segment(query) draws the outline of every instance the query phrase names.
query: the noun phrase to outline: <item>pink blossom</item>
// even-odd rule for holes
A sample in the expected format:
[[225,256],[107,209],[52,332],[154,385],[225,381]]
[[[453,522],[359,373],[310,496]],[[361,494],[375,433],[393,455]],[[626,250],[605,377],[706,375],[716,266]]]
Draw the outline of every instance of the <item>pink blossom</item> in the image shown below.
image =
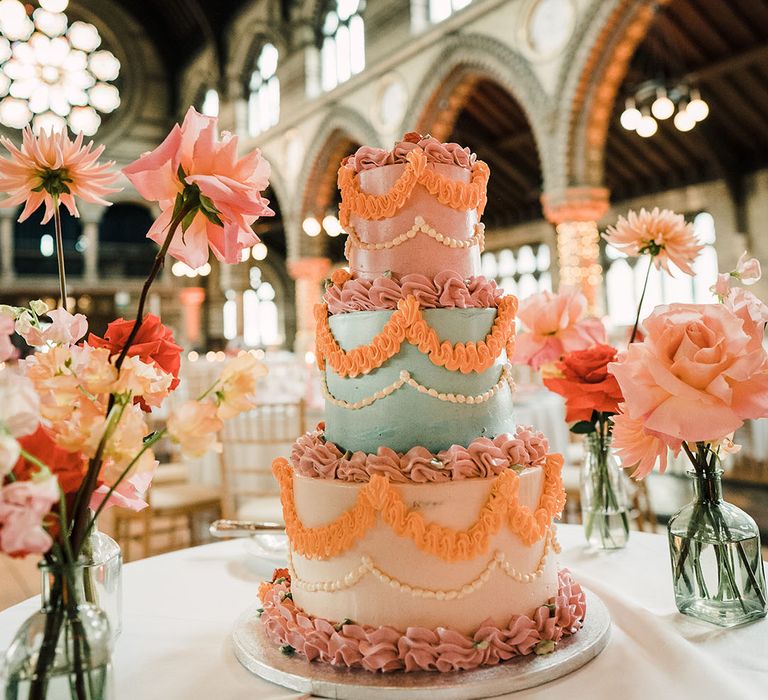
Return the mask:
[[250,353],[244,352],[234,359],[224,368],[220,381],[217,385],[216,390],[219,403],[218,416],[223,420],[227,420],[245,411],[252,409],[256,404],[255,396],[259,378],[265,376],[267,372],[266,366],[260,362]]
[[609,365],[609,370],[616,376],[625,398],[624,411],[631,419],[641,422],[644,430],[691,442],[718,440],[739,428],[744,420],[768,416],[768,357],[762,347],[755,346],[741,319],[722,304],[675,304],[656,308],[646,321],[647,336],[642,343],[632,343],[621,360]]
[[11,337],[15,330],[15,324],[13,318],[0,313],[0,362],[4,362],[15,357],[16,350],[11,341]]
[[641,420],[636,420],[623,413],[619,413],[613,417],[613,447],[625,468],[635,467],[631,477],[638,479],[645,478],[653,469],[658,462],[660,472],[663,473],[667,466],[668,452],[671,448],[676,456],[681,448],[681,441],[662,434],[646,430]]
[[57,479],[52,476],[39,480],[16,481],[0,488],[0,550],[12,556],[24,556],[30,553],[46,553],[52,545],[52,539],[44,527],[43,521],[53,505],[59,502],[59,489]]
[[20,437],[34,432],[40,421],[40,400],[34,385],[26,376],[14,370],[5,369],[0,371],[0,433],[6,432],[15,437]]
[[28,313],[22,314],[16,322],[16,332],[23,337],[29,345],[38,347],[49,344],[72,345],[84,337],[88,329],[88,322],[86,316],[80,313],[73,315],[62,307],[48,311],[48,315],[51,319],[52,323],[39,326],[32,323]]
[[768,321],[768,307],[757,297],[751,292],[742,288],[734,288],[724,300],[724,306],[729,309],[732,313],[742,320],[744,330],[751,337],[750,349],[757,349],[762,347],[766,325]]
[[726,300],[731,290],[731,282],[733,278],[731,274],[727,273],[719,273],[717,277],[717,283],[710,288],[710,291],[718,297],[720,301]]
[[518,317],[529,332],[518,334],[513,363],[528,365],[537,370],[543,365],[559,360],[565,353],[588,348],[596,344],[606,343],[605,329],[599,319],[587,318],[587,299],[579,290],[571,289],[556,294],[546,291],[530,296],[519,304]]
[[55,209],[53,189],[60,201],[74,217],[79,216],[75,200],[76,195],[87,202],[109,206],[103,197],[117,189],[109,187],[118,176],[111,169],[113,162],[102,164],[97,161],[104,149],[103,145],[93,149],[93,141],[83,147],[83,134],[78,134],[74,141],[70,140],[66,129],[56,132],[43,130],[36,136],[28,126],[23,132],[21,149],[17,148],[9,139],[0,136],[0,143],[10,152],[10,159],[0,158],[0,190],[10,195],[0,202],[0,207],[14,207],[22,203],[26,204],[18,220],[23,221],[44,203],[46,211],[41,223],[47,223],[52,217]]
[[122,170],[145,199],[159,202],[162,212],[149,231],[147,236],[161,245],[166,239],[177,199],[182,193],[197,198],[200,203],[196,208],[193,219],[184,232],[176,231],[168,252],[194,269],[200,267],[208,260],[210,248],[218,259],[226,263],[238,263],[243,249],[259,242],[251,227],[259,216],[273,215],[261,193],[268,185],[270,166],[257,149],[237,159],[237,137],[223,131],[220,141],[217,135],[217,119],[205,116],[190,107],[181,126],[175,125],[162,144]]
[[202,456],[210,450],[221,452],[222,446],[217,439],[217,434],[223,427],[223,422],[217,415],[217,405],[212,402],[200,402],[192,400],[188,400],[172,410],[167,422],[167,428],[171,439],[180,445],[181,450],[184,455],[193,458]]
[[[107,501],[104,510],[115,506],[138,512],[149,506],[145,498],[155,474],[158,462],[151,456],[149,469],[140,470],[128,476],[117,485]],[[93,493],[90,503],[90,509],[95,510],[101,506],[109,491],[111,485],[101,484]]]
[[748,258],[748,253],[745,251],[740,257],[737,264],[736,275],[744,285],[752,285],[761,279],[761,267],[759,261],[755,258]]

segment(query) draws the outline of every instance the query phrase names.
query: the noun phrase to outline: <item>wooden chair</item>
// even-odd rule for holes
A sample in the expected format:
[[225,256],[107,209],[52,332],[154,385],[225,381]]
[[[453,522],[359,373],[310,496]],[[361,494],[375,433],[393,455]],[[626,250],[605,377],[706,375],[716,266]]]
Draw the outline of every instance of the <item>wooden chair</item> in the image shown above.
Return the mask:
[[223,518],[282,522],[282,511],[280,506],[278,485],[271,472],[271,461],[279,456],[288,457],[293,443],[305,430],[306,413],[304,400],[292,402],[260,404],[252,410],[227,421],[221,435],[223,450],[220,456]]
[[157,474],[147,495],[148,507],[137,513],[121,509],[113,509],[113,529],[115,538],[121,546],[126,561],[132,559],[132,546],[135,542],[139,547],[141,558],[187,546],[194,546],[202,543],[201,533],[205,531],[208,523],[221,515],[221,490],[215,487],[187,482],[186,465],[172,463],[158,467]]

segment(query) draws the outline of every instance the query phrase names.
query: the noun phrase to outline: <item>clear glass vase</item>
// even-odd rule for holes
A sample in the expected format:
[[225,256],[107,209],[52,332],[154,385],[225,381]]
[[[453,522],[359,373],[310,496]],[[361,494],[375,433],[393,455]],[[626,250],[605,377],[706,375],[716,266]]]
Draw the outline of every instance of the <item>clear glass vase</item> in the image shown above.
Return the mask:
[[629,535],[629,505],[626,478],[611,450],[611,436],[595,432],[587,434],[585,444],[585,456],[580,478],[580,492],[582,519],[586,538],[589,544],[599,549],[619,549],[626,545]]
[[114,643],[122,629],[122,553],[120,547],[113,538],[99,530],[95,523],[92,531],[85,543],[82,552],[85,600],[95,605],[107,614]]
[[112,640],[107,616],[101,609],[85,600],[84,567],[80,565],[60,566],[43,565],[44,581],[41,610],[35,613],[22,624],[6,653],[1,675],[4,689],[3,700],[109,700],[114,697],[113,691],[111,661]]
[[763,566],[759,531],[754,520],[747,513],[722,499],[721,470],[701,469],[688,472],[693,478],[695,498],[669,520],[668,531],[675,598],[679,612],[724,627],[731,627],[747,623],[766,616],[766,586]]

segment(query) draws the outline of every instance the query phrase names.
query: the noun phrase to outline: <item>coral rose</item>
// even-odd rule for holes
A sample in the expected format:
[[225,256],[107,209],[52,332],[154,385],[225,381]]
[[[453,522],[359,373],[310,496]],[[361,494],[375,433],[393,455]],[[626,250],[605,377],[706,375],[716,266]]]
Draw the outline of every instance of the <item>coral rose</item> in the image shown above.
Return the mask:
[[645,430],[690,442],[719,440],[738,429],[744,420],[768,416],[768,357],[762,347],[756,347],[742,320],[722,304],[674,304],[657,307],[645,322],[647,333],[644,342],[632,344],[623,358],[608,367],[617,379],[625,398],[625,411],[631,419],[641,421]]
[[[160,322],[160,318],[152,314],[146,314],[135,339],[128,352],[129,357],[135,356],[147,363],[152,363],[164,372],[174,376],[169,388],[172,392],[178,385],[182,348],[175,341],[172,331]],[[112,355],[120,354],[133,328],[135,321],[121,318],[110,323],[103,338],[90,334],[88,340],[89,346],[109,348]],[[139,402],[145,410],[149,410],[148,405],[140,398]]]
[[601,413],[617,413],[622,397],[621,390],[614,376],[608,373],[608,364],[616,360],[618,350],[608,345],[599,344],[590,348],[567,353],[556,366],[560,373],[560,377],[548,377],[543,380],[546,387],[566,398],[566,418],[567,422],[590,421],[593,411]]
[[526,364],[537,370],[544,364],[555,362],[566,353],[587,348],[606,341],[605,330],[599,319],[587,318],[587,299],[580,291],[573,289],[556,294],[546,291],[533,295],[520,303],[518,317],[528,331],[517,336],[513,362],[517,364]]

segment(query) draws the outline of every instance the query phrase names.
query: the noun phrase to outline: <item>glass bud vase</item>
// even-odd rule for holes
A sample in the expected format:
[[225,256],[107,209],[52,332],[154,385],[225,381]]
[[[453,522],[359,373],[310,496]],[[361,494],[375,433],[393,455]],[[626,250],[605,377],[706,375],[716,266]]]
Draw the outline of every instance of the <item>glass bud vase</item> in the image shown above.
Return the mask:
[[721,470],[703,469],[689,472],[693,478],[695,498],[671,518],[668,525],[668,531],[675,599],[680,612],[722,627],[730,627],[747,623],[766,616],[766,586],[761,553],[760,535],[754,520],[739,508],[722,499]]
[[629,508],[626,478],[611,450],[611,435],[601,437],[597,432],[587,434],[585,444],[585,456],[580,478],[580,493],[582,520],[586,539],[591,546],[604,550],[624,548],[629,536]]
[[117,639],[122,629],[122,553],[120,547],[113,538],[99,530],[95,523],[93,529],[84,545],[82,554],[84,571],[83,576],[86,601],[91,603],[102,609],[108,617],[113,640]]
[[30,617],[22,624],[5,654],[4,667],[1,674],[5,689],[4,700],[110,700],[113,696],[111,661],[111,634],[107,617],[101,609],[85,600],[84,569],[82,565],[52,566],[43,565],[44,581],[41,610]]

